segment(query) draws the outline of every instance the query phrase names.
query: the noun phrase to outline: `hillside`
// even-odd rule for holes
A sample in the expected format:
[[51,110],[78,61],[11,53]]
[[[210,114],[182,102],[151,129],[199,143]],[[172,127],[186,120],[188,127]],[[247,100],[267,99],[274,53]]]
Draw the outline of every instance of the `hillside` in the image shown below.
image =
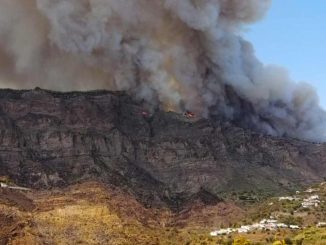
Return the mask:
[[[0,244],[171,244],[191,242],[198,242],[204,239],[210,239],[208,227],[217,226],[219,222],[236,221],[243,211],[234,205],[222,203],[209,207],[199,203],[179,214],[174,213],[167,209],[146,208],[129,194],[113,187],[107,187],[102,184],[94,182],[87,182],[62,189],[56,189],[52,191],[35,191],[24,193],[0,188]],[[208,225],[203,225],[205,221]]]
[[177,113],[157,110],[153,112],[147,110],[143,105],[124,93],[102,91],[61,93],[37,89],[25,91],[0,90],[0,175],[10,177],[16,184],[41,190],[57,187],[62,187],[87,181],[94,180],[118,187],[134,196],[147,207],[167,207],[180,211],[184,206],[197,200],[207,204],[217,204],[221,199],[228,198],[231,192],[236,196],[259,200],[263,197],[284,194],[321,181],[326,177],[326,145],[312,143],[286,138],[279,138],[261,135],[220,121],[187,117]]
[[[278,244],[274,242],[285,240],[301,241],[308,245],[325,244],[326,234],[325,228],[317,228],[315,223],[296,230],[284,229],[257,231],[213,237],[209,233],[215,228],[244,223],[252,221],[260,219],[252,217],[252,210],[256,209],[256,214],[266,211],[264,203],[251,204],[246,208],[242,208],[240,204],[229,201],[211,205],[206,205],[200,202],[187,207],[181,212],[177,213],[165,208],[146,208],[131,195],[118,188],[95,182],[86,182],[82,184],[73,185],[66,188],[57,188],[50,191],[41,191],[33,190],[26,192],[0,188],[0,244],[110,244],[114,245],[139,244],[204,244],[208,245],[219,244]],[[321,221],[322,217],[318,213],[318,209],[312,208],[308,217]],[[326,188],[320,188],[319,192],[324,206],[326,195]],[[274,207],[274,211],[285,211]],[[266,212],[264,218],[271,214]]]

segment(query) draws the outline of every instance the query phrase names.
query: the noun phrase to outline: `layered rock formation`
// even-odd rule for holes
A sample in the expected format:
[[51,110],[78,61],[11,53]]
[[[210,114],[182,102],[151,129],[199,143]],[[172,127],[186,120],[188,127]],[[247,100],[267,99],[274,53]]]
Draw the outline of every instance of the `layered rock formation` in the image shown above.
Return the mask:
[[206,203],[215,203],[227,192],[278,193],[296,189],[309,184],[323,180],[326,176],[326,145],[261,135],[243,129],[227,123],[197,118],[187,118],[177,113],[158,111],[151,113],[146,111],[140,103],[135,101],[125,93],[101,91],[60,93],[37,89],[24,91],[0,90],[0,175],[7,175],[18,184],[40,189],[64,186],[88,180],[97,180],[112,185],[118,186],[134,194],[138,199],[148,206],[165,205],[177,209],[194,199],[200,199]]

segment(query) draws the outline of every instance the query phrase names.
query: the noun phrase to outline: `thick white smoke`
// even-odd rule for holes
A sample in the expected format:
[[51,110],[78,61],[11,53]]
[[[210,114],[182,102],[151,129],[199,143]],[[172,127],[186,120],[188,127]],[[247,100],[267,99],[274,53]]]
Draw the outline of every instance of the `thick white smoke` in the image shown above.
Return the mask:
[[325,141],[325,113],[319,106],[318,98],[315,92],[309,85],[293,83],[283,68],[262,65],[256,58],[251,44],[240,37],[242,26],[261,19],[270,6],[270,0],[23,0],[0,0],[0,87],[27,88],[38,86],[45,88],[59,90],[84,90],[95,89],[126,90],[153,107],[158,105],[167,110],[181,111],[187,109],[205,116],[212,116],[237,121],[242,125],[273,135],[287,135],[304,139]]

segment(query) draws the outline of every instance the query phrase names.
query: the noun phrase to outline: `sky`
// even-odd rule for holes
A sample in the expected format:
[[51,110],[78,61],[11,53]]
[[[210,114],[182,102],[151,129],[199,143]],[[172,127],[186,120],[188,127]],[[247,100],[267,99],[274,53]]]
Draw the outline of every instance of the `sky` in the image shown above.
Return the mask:
[[245,37],[253,43],[258,57],[264,64],[276,64],[286,67],[295,81],[304,81],[315,87],[319,95],[321,106],[326,109],[326,0],[273,0],[272,6],[267,16],[260,22],[251,26],[245,30]]

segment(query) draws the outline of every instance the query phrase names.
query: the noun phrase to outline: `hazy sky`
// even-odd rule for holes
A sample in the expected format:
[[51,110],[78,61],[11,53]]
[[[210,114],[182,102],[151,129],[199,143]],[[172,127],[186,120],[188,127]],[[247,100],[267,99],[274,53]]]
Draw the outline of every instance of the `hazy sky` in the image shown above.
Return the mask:
[[278,64],[288,68],[292,78],[298,81],[305,81],[313,85],[316,89],[320,97],[321,105],[326,108],[326,0],[273,0],[272,7],[267,17],[259,23],[254,25],[249,28],[246,34],[246,38],[253,42],[258,57],[266,64]]

